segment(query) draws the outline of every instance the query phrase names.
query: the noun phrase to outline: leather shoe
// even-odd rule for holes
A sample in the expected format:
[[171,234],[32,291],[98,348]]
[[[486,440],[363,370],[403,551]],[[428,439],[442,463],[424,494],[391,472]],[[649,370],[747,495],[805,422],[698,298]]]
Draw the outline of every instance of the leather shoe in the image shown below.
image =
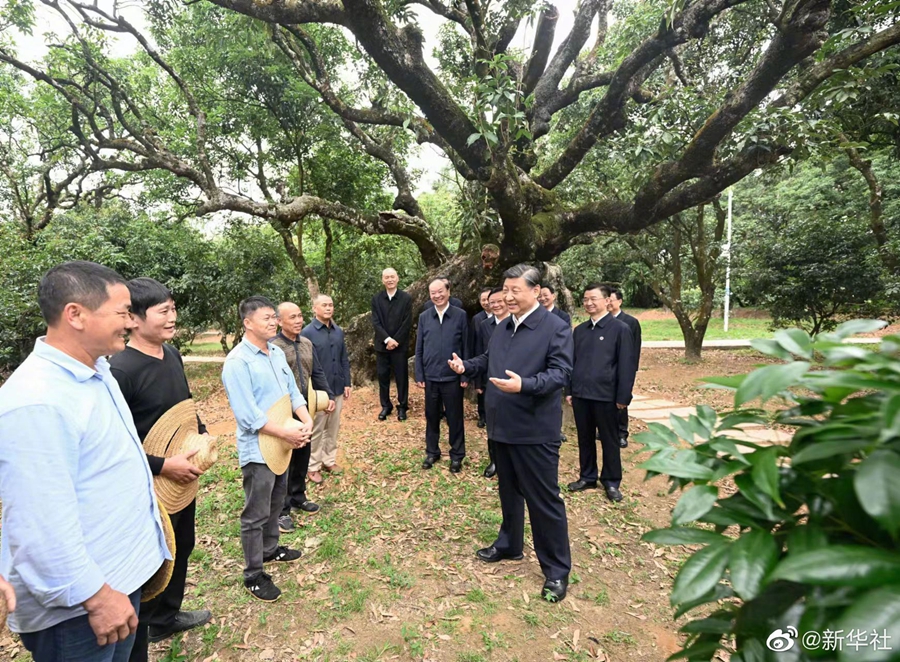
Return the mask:
[[477,558],[483,561],[491,563],[498,562],[504,560],[519,560],[523,559],[523,554],[511,554],[504,552],[502,552],[492,545],[492,546],[478,550],[476,553]]
[[440,459],[438,458],[426,457],[422,464],[422,469],[431,469],[435,463]]
[[407,420],[407,410],[402,408],[398,408],[398,410],[397,417],[398,421],[403,421]]
[[568,579],[552,580],[547,579],[543,585],[542,594],[543,599],[549,602],[559,602],[565,598],[567,593]]
[[605,489],[606,495],[609,500],[614,502],[618,502],[622,501],[623,497],[621,493],[618,488],[611,486],[607,486]]
[[589,489],[596,489],[597,485],[596,481],[592,482],[587,481],[580,479],[579,480],[569,483],[567,487],[570,492],[574,492],[583,491]]
[[619,447],[624,449],[628,447],[628,442],[627,438],[623,438],[625,437],[619,439]]
[[486,426],[486,422],[484,418],[479,418],[477,423],[477,427],[481,429],[485,428]]
[[484,470],[483,475],[486,478],[493,478],[496,474],[496,467],[495,463],[491,462]]
[[197,611],[179,611],[176,615],[172,623],[167,627],[161,628],[150,626],[148,635],[149,641],[155,643],[163,640],[175,634],[189,630],[206,624],[211,618],[211,612],[208,610],[199,610]]
[[462,466],[462,460],[453,460],[450,465],[450,469],[449,469],[451,473],[460,473]]
[[392,408],[384,407],[381,411],[378,416],[378,420],[381,421],[385,421],[388,415],[390,415],[392,411]]

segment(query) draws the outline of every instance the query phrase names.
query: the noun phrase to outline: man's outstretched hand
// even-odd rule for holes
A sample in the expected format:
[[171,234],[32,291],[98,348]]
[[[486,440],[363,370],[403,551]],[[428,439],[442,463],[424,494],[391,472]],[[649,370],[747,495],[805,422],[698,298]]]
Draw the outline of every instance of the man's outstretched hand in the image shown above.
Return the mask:
[[458,374],[462,375],[465,371],[463,360],[459,358],[457,354],[453,352],[452,356],[452,360],[448,360],[448,364],[453,371]]

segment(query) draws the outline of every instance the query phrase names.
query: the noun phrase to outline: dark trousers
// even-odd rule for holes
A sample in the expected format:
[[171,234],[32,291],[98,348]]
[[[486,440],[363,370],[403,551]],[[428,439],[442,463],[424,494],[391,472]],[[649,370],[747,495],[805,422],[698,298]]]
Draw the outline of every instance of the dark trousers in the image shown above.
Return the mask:
[[522,553],[524,542],[524,510],[527,503],[531,524],[535,551],[545,578],[554,580],[567,578],[571,568],[571,557],[565,504],[559,493],[558,472],[560,441],[541,444],[510,444],[492,441],[497,471],[498,485],[503,520],[494,545],[499,551],[513,555]]
[[629,418],[627,406],[625,409],[617,409],[618,415],[618,434],[620,439],[628,439],[629,433]]
[[620,449],[618,441],[619,427],[618,408],[614,402],[604,402],[573,397],[572,402],[573,410],[578,436],[580,463],[580,479],[589,482],[598,481],[596,429],[602,448],[602,470],[599,476],[600,482],[605,486],[619,487],[622,479],[622,469]]
[[451,460],[460,461],[465,457],[465,444],[463,414],[463,391],[458,380],[444,382],[426,381],[425,392],[426,438],[426,456],[437,459],[441,457],[441,452],[439,444],[440,430],[440,422],[445,409],[449,429],[450,455]]
[[176,551],[172,577],[163,592],[155,598],[141,605],[140,617],[134,645],[129,660],[133,662],[146,662],[148,658],[148,630],[151,625],[155,629],[166,630],[170,628],[183,603],[189,557],[195,546],[195,529],[196,499],[182,510],[170,515],[175,537]]
[[477,394],[477,411],[479,420],[486,420],[485,397],[484,391]]
[[[22,633],[20,637],[25,648],[30,651],[35,662],[126,662],[135,644],[135,634],[122,641],[101,647],[97,643],[96,637],[86,615],[66,620],[46,629],[31,633]],[[141,591],[137,590],[128,596],[136,612],[140,615],[140,599]],[[146,657],[146,641],[144,645]]]
[[409,384],[408,367],[408,360],[404,349],[399,348],[390,352],[376,352],[376,366],[379,385],[380,400],[382,408],[393,409],[390,394],[390,381],[392,371],[395,378],[397,389],[398,409],[408,409],[408,388]]
[[312,444],[308,444],[301,448],[292,450],[290,463],[287,472],[286,491],[281,515],[289,515],[292,507],[296,508],[302,505],[306,500],[306,479],[310,461]]
[[240,517],[241,527],[241,540],[245,564],[243,575],[245,580],[254,578],[263,571],[263,559],[274,554],[278,545],[279,537],[278,518],[281,512],[285,497],[287,472],[277,477],[266,464],[250,463],[241,468],[243,476],[243,486],[245,494],[245,505]]

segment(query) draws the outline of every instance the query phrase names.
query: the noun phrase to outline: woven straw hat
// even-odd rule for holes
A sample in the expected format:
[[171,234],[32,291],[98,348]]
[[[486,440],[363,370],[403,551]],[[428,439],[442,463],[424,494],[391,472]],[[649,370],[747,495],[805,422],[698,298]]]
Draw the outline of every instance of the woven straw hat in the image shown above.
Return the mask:
[[328,406],[329,400],[327,392],[314,389],[311,378],[307,383],[307,389],[305,395],[307,402],[307,407],[311,416],[315,416],[315,414],[326,410]]
[[6,622],[8,614],[8,605],[5,596],[0,592],[0,633],[6,625]]
[[169,516],[160,498],[157,499],[160,512],[160,518],[165,538],[172,560],[165,560],[158,570],[147,582],[142,589],[141,602],[146,602],[156,597],[164,591],[173,575],[176,547],[174,530]]
[[[143,447],[147,455],[167,458],[197,450],[197,454],[189,461],[204,472],[217,461],[217,445],[215,437],[198,434],[196,406],[192,399],[187,399],[174,406],[159,418],[148,433],[143,443]],[[185,508],[196,496],[200,481],[194,480],[186,484],[182,484],[162,476],[154,476],[154,485],[157,496],[168,512],[175,513]]]
[[[281,475],[287,470],[291,457],[292,446],[283,440],[275,436],[259,432],[259,445],[261,453],[268,467],[277,475]],[[298,429],[302,427],[301,423],[293,418],[290,396],[286,394],[274,403],[267,411],[268,420],[284,427]]]

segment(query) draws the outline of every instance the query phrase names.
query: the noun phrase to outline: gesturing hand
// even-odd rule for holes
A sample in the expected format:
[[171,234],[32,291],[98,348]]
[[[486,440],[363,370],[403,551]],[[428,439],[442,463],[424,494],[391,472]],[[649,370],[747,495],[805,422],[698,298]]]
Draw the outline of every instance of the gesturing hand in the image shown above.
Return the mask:
[[501,391],[509,393],[517,393],[521,391],[522,387],[522,378],[517,374],[509,370],[504,371],[509,377],[510,379],[490,378],[490,381]]
[[463,374],[465,371],[465,367],[462,359],[460,359],[456,353],[452,353],[452,359],[448,360],[448,364],[453,371],[458,374]]

